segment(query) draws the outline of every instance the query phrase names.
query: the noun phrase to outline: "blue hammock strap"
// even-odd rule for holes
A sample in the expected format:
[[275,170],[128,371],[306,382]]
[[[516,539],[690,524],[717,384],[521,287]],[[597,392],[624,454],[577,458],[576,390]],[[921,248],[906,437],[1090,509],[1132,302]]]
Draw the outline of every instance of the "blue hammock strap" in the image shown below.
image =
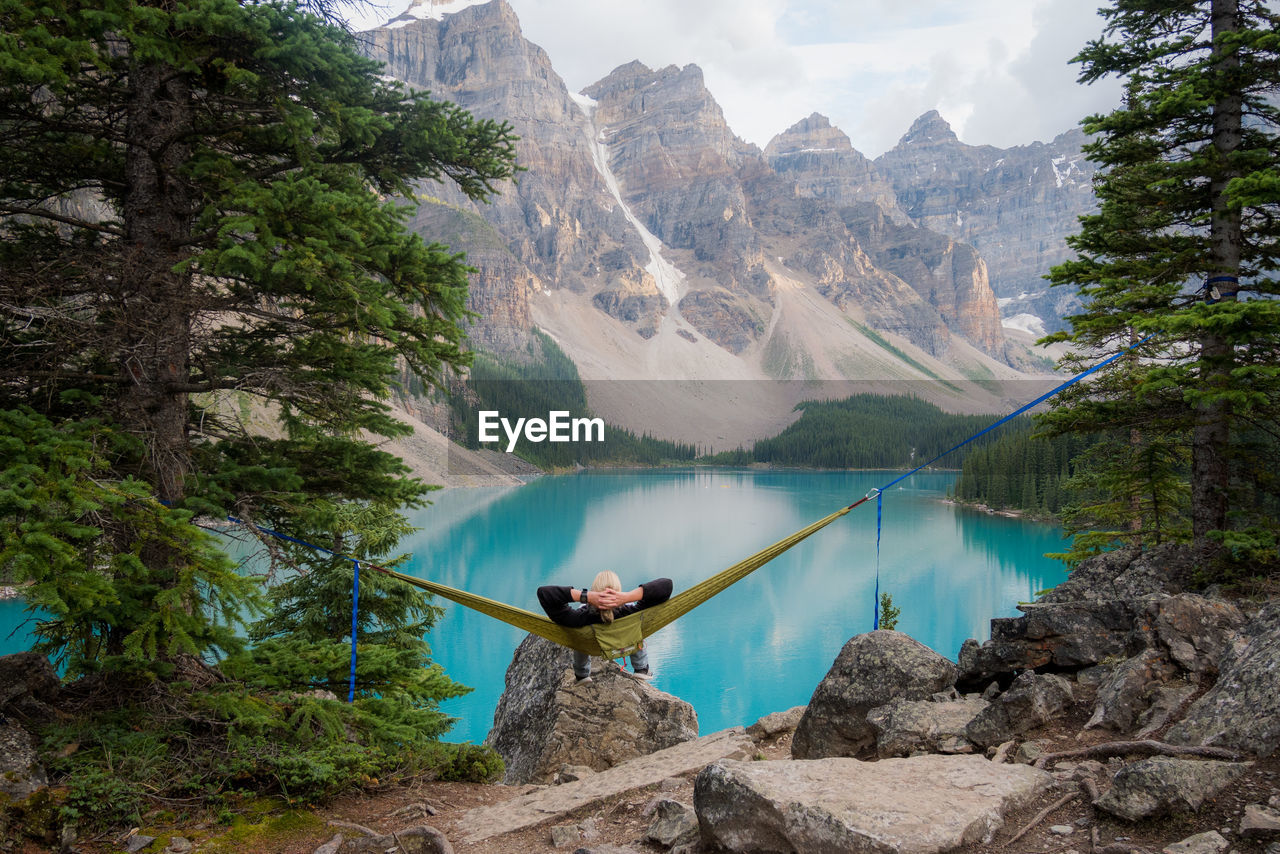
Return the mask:
[[875,493],[877,509],[876,518],[876,562],[875,587],[873,599],[873,630],[878,630],[880,611],[879,605],[880,597],[880,553],[882,518],[882,504],[883,491],[876,489]]
[[349,684],[348,703],[354,702],[357,662],[358,603],[359,599],[359,585],[360,561],[353,558],[353,584],[351,638],[351,651]]

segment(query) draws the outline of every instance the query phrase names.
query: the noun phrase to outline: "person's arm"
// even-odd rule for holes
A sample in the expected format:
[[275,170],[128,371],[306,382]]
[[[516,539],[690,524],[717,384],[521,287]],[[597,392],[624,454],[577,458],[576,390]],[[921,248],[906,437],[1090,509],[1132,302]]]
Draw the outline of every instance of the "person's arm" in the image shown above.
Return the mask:
[[573,608],[569,605],[574,602],[597,604],[591,599],[600,595],[584,589],[555,585],[538,587],[537,594],[539,602],[550,619],[557,624],[569,627],[578,627],[600,621],[599,615],[584,608]]
[[670,597],[673,587],[672,581],[666,577],[644,583],[638,587],[626,592],[604,591],[598,607],[613,608],[616,612],[629,613],[659,604]]

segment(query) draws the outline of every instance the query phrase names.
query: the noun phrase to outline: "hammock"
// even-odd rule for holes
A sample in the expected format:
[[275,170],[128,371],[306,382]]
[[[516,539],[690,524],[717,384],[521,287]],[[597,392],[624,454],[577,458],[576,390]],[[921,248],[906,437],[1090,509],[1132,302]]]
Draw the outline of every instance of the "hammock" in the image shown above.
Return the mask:
[[[716,595],[843,515],[867,499],[864,498],[815,522],[659,604],[617,619],[615,625],[637,621],[641,623],[641,637],[648,637],[678,618]],[[587,654],[615,658],[625,650],[603,649],[591,626],[572,628],[559,625],[543,615],[458,589],[427,580],[384,569],[385,573],[420,589],[430,592],[561,645]]]

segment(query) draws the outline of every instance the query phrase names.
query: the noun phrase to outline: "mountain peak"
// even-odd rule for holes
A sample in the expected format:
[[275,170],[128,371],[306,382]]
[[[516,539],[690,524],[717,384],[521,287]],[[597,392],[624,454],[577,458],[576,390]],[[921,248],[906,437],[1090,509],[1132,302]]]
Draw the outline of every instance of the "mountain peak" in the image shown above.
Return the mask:
[[832,125],[827,117],[819,113],[815,112],[772,139],[765,148],[765,157],[778,157],[800,153],[823,153],[852,152],[853,148],[847,135]]
[[948,122],[935,110],[930,110],[916,119],[907,132],[899,141],[898,146],[913,144],[959,141]]

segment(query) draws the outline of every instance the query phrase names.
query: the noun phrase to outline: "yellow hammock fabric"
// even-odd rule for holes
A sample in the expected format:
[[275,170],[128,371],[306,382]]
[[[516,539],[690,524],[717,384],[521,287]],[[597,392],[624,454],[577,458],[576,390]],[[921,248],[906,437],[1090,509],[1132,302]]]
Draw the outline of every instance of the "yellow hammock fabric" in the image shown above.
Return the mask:
[[[674,596],[665,602],[617,620],[614,624],[635,620],[642,621],[642,637],[648,637],[697,606],[703,603],[850,511],[860,501],[829,515]],[[385,569],[388,574],[412,585],[567,647],[591,655],[609,655],[600,646],[591,627],[570,628],[558,625],[545,616],[455,588]]]

